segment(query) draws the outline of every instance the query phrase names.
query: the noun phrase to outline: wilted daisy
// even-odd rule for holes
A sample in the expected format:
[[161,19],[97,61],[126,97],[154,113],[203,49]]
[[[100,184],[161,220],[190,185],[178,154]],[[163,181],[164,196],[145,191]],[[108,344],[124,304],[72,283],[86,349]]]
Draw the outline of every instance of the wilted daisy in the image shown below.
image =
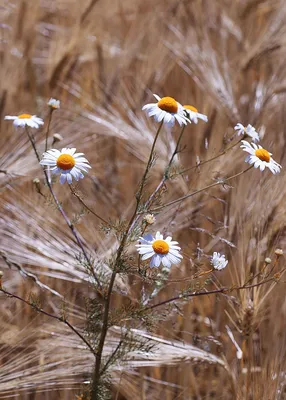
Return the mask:
[[151,225],[155,223],[156,221],[156,219],[154,215],[152,214],[148,214],[144,216],[143,220],[149,225]]
[[182,256],[179,252],[181,248],[178,246],[178,242],[172,241],[172,237],[169,236],[163,239],[163,235],[157,232],[155,238],[150,234],[139,238],[139,243],[136,247],[140,255],[142,255],[142,260],[146,260],[151,258],[150,267],[159,267],[162,261],[163,266],[170,268],[172,264],[177,264],[181,262]]
[[215,252],[214,252],[211,258],[211,261],[210,261],[213,266],[213,268],[217,270],[221,270],[225,268],[227,266],[228,262],[228,261],[225,257],[225,255]]
[[244,127],[241,123],[237,123],[235,127],[233,128],[237,131],[238,135],[243,135],[245,134],[249,136],[254,142],[258,142],[260,139],[258,132],[255,129],[252,125],[248,124],[247,127]]
[[194,107],[190,105],[184,105],[183,107],[187,114],[189,119],[196,124],[198,123],[198,119],[200,119],[206,122],[208,122],[208,118],[206,115],[199,113],[197,109]]
[[183,124],[187,125],[187,120],[184,114],[184,110],[182,105],[175,100],[174,98],[170,97],[165,97],[161,98],[155,94],[154,95],[158,102],[149,104],[143,106],[142,110],[146,110],[148,116],[151,117],[153,116],[156,121],[159,122],[164,121],[164,123],[170,126],[174,126],[176,119],[180,126]]
[[60,175],[60,182],[62,185],[66,181],[71,185],[73,177],[76,181],[85,177],[82,171],[87,173],[89,168],[91,168],[88,162],[83,153],[75,153],[77,148],[63,148],[61,151],[54,149],[49,150],[43,154],[43,157],[40,163],[43,166],[48,166],[53,174]]
[[59,109],[60,107],[60,100],[57,100],[53,98],[50,98],[49,102],[47,103],[50,108],[53,109]]
[[34,115],[26,114],[22,114],[18,116],[5,116],[4,120],[13,120],[13,125],[17,127],[21,127],[28,126],[32,128],[39,128],[39,126],[44,124],[44,121],[40,118]]
[[243,140],[242,143],[243,143],[240,147],[245,151],[249,153],[250,154],[246,157],[245,162],[252,164],[255,168],[259,168],[262,172],[266,167],[269,168],[272,173],[275,174],[279,173],[281,168],[282,168],[280,164],[279,164],[271,158],[272,153],[270,153],[259,145],[254,144],[256,143],[251,143],[251,144],[248,142]]

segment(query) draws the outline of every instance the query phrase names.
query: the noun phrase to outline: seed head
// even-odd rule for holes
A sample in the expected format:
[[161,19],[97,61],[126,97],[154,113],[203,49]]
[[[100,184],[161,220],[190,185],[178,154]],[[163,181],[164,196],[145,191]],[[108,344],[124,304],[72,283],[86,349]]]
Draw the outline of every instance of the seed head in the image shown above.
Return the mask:
[[278,257],[283,255],[283,250],[281,249],[277,249],[276,248],[275,253]]

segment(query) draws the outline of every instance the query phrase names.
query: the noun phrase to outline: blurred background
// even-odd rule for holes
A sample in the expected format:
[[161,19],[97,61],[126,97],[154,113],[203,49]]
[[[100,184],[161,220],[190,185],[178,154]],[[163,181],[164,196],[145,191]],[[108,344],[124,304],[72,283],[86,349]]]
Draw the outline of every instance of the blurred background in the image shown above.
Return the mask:
[[[3,119],[5,115],[34,114],[47,120],[48,112],[47,101],[53,97],[61,100],[61,109],[53,113],[49,147],[56,132],[64,139],[54,147],[74,147],[85,154],[92,166],[90,174],[76,186],[88,205],[105,218],[124,219],[131,215],[136,188],[144,169],[157,127],[141,110],[144,104],[154,102],[153,94],[175,97],[181,104],[191,104],[208,117],[210,122],[187,126],[183,139],[184,149],[177,160],[185,169],[195,166],[197,161],[209,159],[233,144],[235,123],[253,124],[263,137],[262,144],[284,168],[285,155],[285,107],[286,5],[284,0],[85,0],[2,0],[0,5],[1,61],[0,98],[0,228],[1,268],[4,272],[3,283],[6,289],[27,299],[36,298],[43,307],[57,314],[64,307],[70,321],[84,330],[86,322],[86,299],[93,294],[84,268],[77,260],[78,250],[73,238],[51,201],[38,194],[32,179],[39,178],[45,192],[41,170],[25,135]],[[256,290],[234,291],[227,295],[197,297],[160,311],[157,323],[150,333],[155,340],[164,339],[164,345],[144,362],[136,354],[132,362],[114,368],[111,378],[114,399],[225,399],[286,399],[285,350],[285,286],[270,283]],[[203,288],[210,283],[203,278],[190,282],[186,278],[201,269],[208,269],[208,257],[214,251],[224,252],[229,260],[227,270],[210,276],[214,287],[240,285],[263,267],[265,257],[270,257],[277,272],[284,266],[283,256],[278,260],[274,252],[276,248],[285,248],[285,172],[278,176],[253,170],[226,185],[202,193],[161,213],[154,228],[172,236],[179,241],[184,253],[184,263],[172,268],[170,280],[158,295],[158,301],[171,297],[186,287]],[[18,398],[26,400],[73,399],[82,392],[90,378],[94,359],[76,337],[64,326],[36,313],[31,308],[0,294],[0,399]],[[85,246],[99,265],[116,249],[116,239],[100,230],[100,221],[86,211],[66,187],[56,184],[55,189],[62,204],[84,239]],[[244,154],[237,146],[212,162],[192,170],[167,184],[165,199],[170,200],[212,183],[219,176],[229,176],[245,169]],[[175,145],[180,129],[176,127],[171,131],[164,128],[156,148],[158,158],[149,183],[150,190],[158,183]],[[137,281],[124,276],[117,281],[119,305],[123,297],[141,298],[141,291]],[[45,128],[35,131],[35,139],[40,153],[44,151]],[[105,348],[116,339],[115,327]]]

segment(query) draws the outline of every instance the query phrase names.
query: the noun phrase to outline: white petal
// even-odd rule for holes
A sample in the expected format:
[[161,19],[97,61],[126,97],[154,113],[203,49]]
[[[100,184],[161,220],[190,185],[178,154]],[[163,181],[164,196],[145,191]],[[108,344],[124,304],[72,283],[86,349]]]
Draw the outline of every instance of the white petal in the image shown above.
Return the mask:
[[65,183],[66,179],[66,174],[61,174],[60,179],[60,183],[63,184]]

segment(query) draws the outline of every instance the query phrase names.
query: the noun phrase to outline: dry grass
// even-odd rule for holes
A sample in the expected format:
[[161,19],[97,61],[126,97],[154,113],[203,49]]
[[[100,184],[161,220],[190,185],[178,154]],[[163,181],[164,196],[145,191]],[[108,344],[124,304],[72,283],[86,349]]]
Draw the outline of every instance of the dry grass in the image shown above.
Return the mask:
[[[3,120],[4,116],[28,112],[47,118],[46,101],[52,96],[62,100],[62,110],[55,115],[51,129],[64,137],[59,146],[75,146],[86,154],[93,167],[92,172],[78,187],[89,206],[99,214],[115,219],[129,216],[133,207],[135,189],[147,160],[156,127],[141,111],[142,105],[151,100],[151,93],[175,96],[182,104],[190,103],[209,116],[209,123],[189,126],[184,137],[185,150],[180,156],[180,163],[186,168],[194,166],[198,157],[202,160],[210,158],[226,147],[233,134],[233,125],[238,122],[254,124],[264,135],[263,144],[273,152],[275,160],[285,165],[285,107],[286,5],[283,0],[180,0],[169,2],[165,0],[102,0],[94,1],[54,0],[19,0],[13,3],[5,1],[1,8],[1,24],[0,153],[0,246],[9,259],[31,273],[56,293],[40,287],[31,279],[23,277],[15,266],[10,269],[2,261],[5,288],[26,298],[31,291],[39,296],[41,303],[55,312],[60,309],[63,295],[71,322],[83,329],[85,324],[85,298],[92,294],[84,268],[74,260],[78,252],[73,238],[53,206],[37,193],[31,181],[42,173],[25,137]],[[286,349],[285,317],[286,309],[284,284],[273,284],[223,295],[194,298],[162,311],[160,325],[150,334],[155,342],[162,341],[155,351],[147,355],[131,354],[128,362],[115,368],[112,376],[115,399],[286,399],[285,361]],[[187,285],[187,279],[206,258],[199,259],[200,249],[209,256],[215,249],[226,253],[230,261],[226,272],[213,274],[214,284],[239,285],[262,268],[266,256],[275,259],[274,248],[285,248],[285,171],[278,176],[252,170],[227,186],[212,189],[164,211],[155,226],[159,230],[172,233],[183,246],[185,262],[172,270],[170,280],[157,296],[163,301]],[[88,380],[93,358],[71,333],[25,306],[1,295],[1,345],[0,399],[17,397],[26,400],[73,399]],[[245,168],[241,151],[236,147],[225,155],[168,183],[166,198],[170,200],[206,185],[219,176],[228,176]],[[80,214],[76,224],[100,270],[110,273],[104,261],[116,247],[116,240],[99,230],[99,222],[93,215],[83,212],[82,207],[70,193],[57,187],[58,196],[71,217]],[[157,183],[173,149],[178,132],[164,130],[157,147],[158,159],[152,175],[151,188]],[[137,281],[123,276],[117,280],[118,302],[140,298],[141,291]],[[105,346],[106,354],[117,344],[115,327]],[[35,135],[39,148],[44,150],[44,130]],[[239,360],[234,342],[242,349],[243,357]],[[277,271],[284,264],[281,258],[275,267]],[[203,278],[195,283],[203,286]],[[138,337],[145,334],[136,330]]]

